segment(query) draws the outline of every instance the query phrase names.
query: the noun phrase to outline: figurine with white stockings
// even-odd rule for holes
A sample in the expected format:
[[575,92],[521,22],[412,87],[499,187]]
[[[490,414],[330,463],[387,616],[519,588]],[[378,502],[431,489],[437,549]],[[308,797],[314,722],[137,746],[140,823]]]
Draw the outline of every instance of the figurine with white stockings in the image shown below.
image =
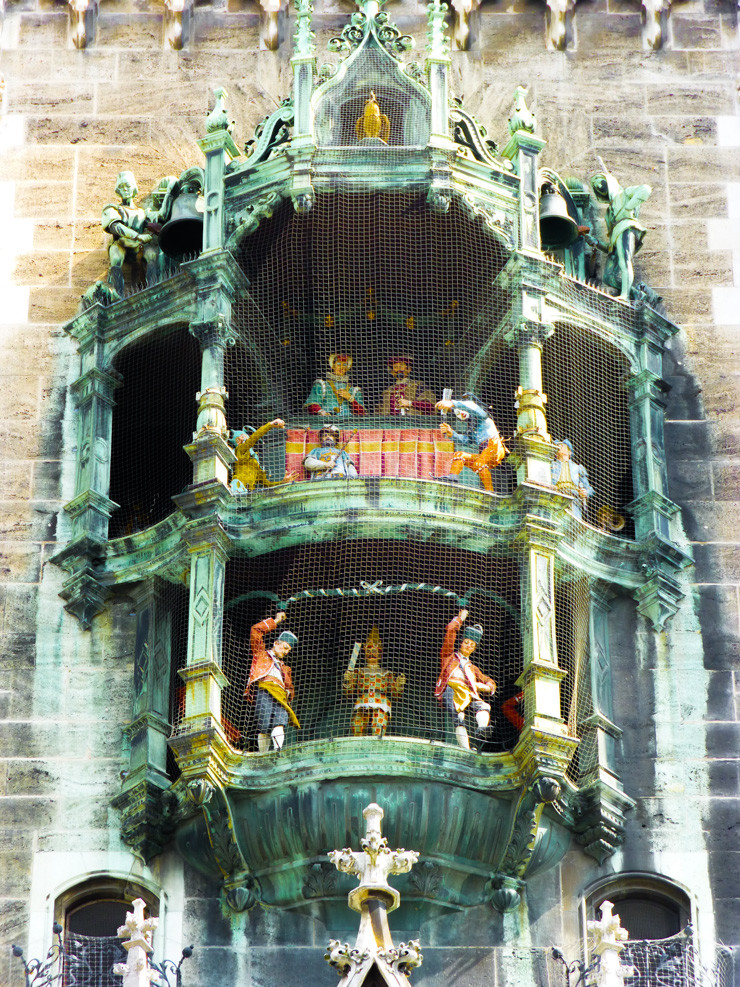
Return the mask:
[[470,741],[465,723],[467,711],[474,712],[478,734],[484,736],[490,722],[490,703],[481,697],[494,695],[496,688],[496,682],[484,673],[470,660],[482,637],[483,629],[477,624],[464,628],[458,648],[457,643],[458,634],[468,616],[468,610],[462,609],[447,626],[441,653],[441,673],[435,688],[435,695],[455,722],[455,733],[458,744],[465,749],[470,749]]

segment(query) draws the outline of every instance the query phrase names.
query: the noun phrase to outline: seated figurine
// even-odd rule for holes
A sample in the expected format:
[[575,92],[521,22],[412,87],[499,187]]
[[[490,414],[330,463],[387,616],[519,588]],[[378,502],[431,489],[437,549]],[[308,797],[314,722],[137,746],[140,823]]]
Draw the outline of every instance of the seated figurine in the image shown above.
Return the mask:
[[252,490],[259,486],[264,487],[272,487],[291,482],[295,479],[290,473],[286,473],[284,479],[276,481],[269,478],[260,463],[254,447],[261,438],[271,430],[275,428],[285,428],[285,422],[279,418],[267,423],[249,434],[245,429],[232,433],[235,444],[236,463],[234,467],[231,488],[233,493],[244,493]]
[[134,175],[129,171],[119,172],[115,191],[121,200],[120,204],[109,204],[104,207],[101,220],[104,231],[111,234],[113,240],[109,247],[109,282],[119,296],[123,295],[124,288],[123,265],[128,253],[137,259],[142,258],[145,264],[147,284],[155,283],[158,271],[159,249],[155,234],[149,227],[151,218],[145,209],[134,205],[134,200],[138,193],[138,189]]
[[387,416],[393,415],[412,416],[423,414],[433,414],[436,402],[436,398],[432,391],[422,382],[410,378],[413,358],[407,354],[391,356],[388,360],[388,369],[395,379],[395,383],[383,391],[380,402],[375,409],[375,414]]
[[497,427],[480,400],[467,391],[463,400],[443,399],[436,404],[436,408],[443,412],[452,410],[459,421],[472,423],[472,434],[464,434],[454,431],[448,423],[443,422],[440,427],[441,432],[459,443],[477,447],[477,453],[456,451],[453,456],[450,472],[452,478],[457,478],[465,466],[479,476],[484,489],[489,492],[493,492],[493,483],[490,471],[501,463],[507,455],[508,451],[499,434]]
[[302,463],[309,474],[311,480],[315,480],[340,477],[345,478],[357,478],[358,474],[353,462],[347,452],[338,446],[340,432],[337,426],[328,425],[321,428],[319,432],[319,446],[311,450]]
[[384,737],[391,715],[391,700],[401,696],[406,680],[404,675],[395,676],[393,672],[380,666],[382,646],[378,628],[373,626],[364,645],[365,667],[356,671],[351,664],[343,676],[343,692],[349,696],[356,696],[351,724],[352,736],[371,734],[377,737]]
[[581,465],[572,461],[573,445],[569,439],[564,439],[556,443],[556,458],[551,465],[552,484],[560,491],[573,497],[572,512],[579,519],[584,519],[584,509],[587,500],[594,492],[589,482],[586,469]]
[[348,375],[353,363],[352,357],[347,354],[331,354],[329,358],[330,371],[325,378],[316,379],[304,404],[309,413],[326,417],[349,418],[354,415],[364,416],[366,412],[360,387],[349,385]]

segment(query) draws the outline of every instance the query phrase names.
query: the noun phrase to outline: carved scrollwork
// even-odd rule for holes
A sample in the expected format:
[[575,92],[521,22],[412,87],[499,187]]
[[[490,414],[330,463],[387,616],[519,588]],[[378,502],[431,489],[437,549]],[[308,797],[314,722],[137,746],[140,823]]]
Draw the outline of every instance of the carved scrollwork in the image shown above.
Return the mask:
[[402,35],[395,25],[391,23],[387,13],[380,11],[370,22],[364,13],[358,11],[353,14],[350,24],[345,27],[340,35],[331,39],[328,46],[332,52],[351,52],[359,46],[369,31],[373,32],[381,45],[394,56],[412,49],[415,43],[413,37],[406,35]]
[[254,137],[245,143],[245,153],[248,159],[248,165],[253,166],[267,159],[277,148],[290,140],[290,129],[294,121],[294,108],[292,96],[282,100],[277,110],[264,118],[255,129]]
[[345,26],[341,34],[331,39],[328,44],[329,50],[335,52],[348,52],[354,50],[361,43],[365,36],[366,32],[367,19],[364,13],[356,10],[352,16],[349,24]]
[[513,217],[506,214],[503,210],[494,208],[489,205],[483,203],[471,196],[465,195],[462,199],[462,204],[471,217],[484,223],[507,246],[513,250],[515,246],[516,229]]
[[392,947],[385,950],[379,950],[377,955],[385,960],[391,968],[403,974],[408,974],[414,969],[422,965],[423,959],[419,940],[411,940],[407,943],[400,943],[398,947]]
[[262,194],[242,211],[228,220],[226,226],[230,240],[239,239],[243,236],[252,234],[258,227],[261,221],[266,218],[271,218],[275,209],[282,199],[282,195],[274,190]]
[[357,970],[368,958],[370,954],[368,950],[360,950],[352,946],[347,942],[343,943],[333,938],[328,944],[324,959],[342,976],[350,970]]
[[496,156],[498,151],[496,143],[488,138],[486,130],[473,116],[463,109],[459,100],[455,98],[450,113],[450,119],[453,126],[453,138],[456,143],[469,149],[476,159],[490,165],[499,166],[500,164]]

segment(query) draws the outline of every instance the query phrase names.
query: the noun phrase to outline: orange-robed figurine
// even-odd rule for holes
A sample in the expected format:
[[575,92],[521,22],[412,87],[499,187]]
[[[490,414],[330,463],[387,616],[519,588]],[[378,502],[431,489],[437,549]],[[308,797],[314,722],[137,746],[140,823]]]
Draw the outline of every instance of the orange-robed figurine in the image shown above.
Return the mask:
[[454,719],[457,742],[463,748],[470,750],[469,736],[465,724],[465,712],[470,708],[475,714],[476,723],[479,731],[484,731],[490,723],[490,704],[481,698],[481,694],[492,695],[496,689],[496,682],[480,670],[470,659],[482,637],[483,631],[481,625],[473,625],[465,629],[458,650],[456,646],[457,635],[468,615],[468,611],[464,608],[448,623],[441,652],[441,673],[435,688],[435,695]]
[[258,736],[258,749],[261,754],[269,750],[271,737],[274,748],[279,749],[284,745],[285,729],[289,720],[295,727],[300,728],[300,724],[290,704],[294,696],[291,669],[283,661],[297,642],[297,636],[287,630],[283,631],[269,649],[265,647],[264,638],[265,634],[276,630],[279,624],[285,620],[286,615],[283,611],[277,613],[275,618],[268,617],[251,628],[250,643],[253,658],[245,694],[248,701],[255,701]]

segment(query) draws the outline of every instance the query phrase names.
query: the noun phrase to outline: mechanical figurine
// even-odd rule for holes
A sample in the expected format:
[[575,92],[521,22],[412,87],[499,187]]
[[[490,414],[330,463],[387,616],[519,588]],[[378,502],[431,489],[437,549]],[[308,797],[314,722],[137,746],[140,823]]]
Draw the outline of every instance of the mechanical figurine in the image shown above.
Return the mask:
[[422,414],[434,414],[436,397],[426,384],[410,378],[412,367],[413,357],[407,354],[398,354],[390,357],[387,362],[388,368],[395,380],[394,384],[384,390],[379,403],[375,409],[375,414],[386,416],[414,416]]
[[264,635],[275,630],[286,618],[285,612],[277,612],[275,618],[268,617],[251,628],[250,643],[252,654],[252,663],[245,693],[248,702],[255,702],[256,709],[258,752],[263,753],[269,751],[271,739],[275,749],[281,749],[285,739],[285,728],[290,721],[296,728],[300,728],[300,724],[290,704],[294,696],[291,669],[283,661],[297,642],[297,636],[288,630],[284,630],[269,649],[265,648]]
[[648,184],[623,188],[599,157],[603,170],[590,179],[591,186],[598,200],[609,203],[605,216],[608,242],[604,243],[592,237],[587,237],[588,242],[607,254],[603,277],[604,284],[619,290],[618,299],[629,300],[634,283],[633,257],[641,247],[647,228],[637,221],[640,209],[653,191]]
[[564,439],[556,443],[556,458],[551,465],[552,484],[560,491],[573,497],[572,512],[579,519],[584,520],[584,509],[588,498],[595,493],[589,482],[586,468],[572,460],[573,448],[572,442],[568,439]]
[[435,696],[454,720],[457,743],[464,749],[470,750],[469,736],[465,724],[466,712],[469,708],[475,715],[478,734],[484,734],[490,723],[490,704],[483,699],[482,695],[492,696],[496,689],[496,682],[480,670],[470,659],[482,637],[483,631],[481,626],[476,624],[465,628],[461,638],[459,648],[455,648],[457,635],[468,616],[468,610],[462,609],[447,626],[441,653],[441,672],[435,688]]
[[372,733],[375,737],[384,737],[391,716],[391,699],[396,699],[402,694],[406,680],[405,675],[395,676],[393,672],[380,666],[382,651],[382,644],[377,626],[373,627],[364,643],[365,667],[357,670],[354,666],[359,650],[358,644],[343,678],[343,690],[346,696],[356,696],[351,724],[352,736],[360,736]]
[[353,363],[352,356],[343,353],[329,355],[330,371],[325,378],[316,378],[304,405],[310,414],[340,418],[349,418],[354,415],[364,416],[366,412],[360,387],[350,385],[348,375]]
[[443,413],[452,410],[459,421],[472,423],[472,434],[467,435],[454,431],[446,421],[439,426],[442,433],[459,443],[477,447],[477,454],[459,450],[454,453],[450,469],[451,477],[457,478],[465,466],[479,476],[484,489],[489,492],[493,492],[493,483],[490,471],[501,463],[508,453],[495,424],[480,400],[470,392],[463,394],[463,400],[444,398],[436,403],[436,408]]
[[118,174],[115,191],[121,200],[120,204],[107,204],[103,209],[101,222],[104,231],[112,235],[113,240],[108,249],[110,265],[108,279],[110,284],[119,296],[123,296],[124,286],[123,265],[127,254],[132,254],[137,260],[142,259],[146,267],[146,276],[147,284],[156,283],[159,267],[159,249],[156,236],[148,227],[153,218],[145,209],[134,204],[134,200],[139,192],[135,177],[131,171],[123,171]]
[[310,480],[316,480],[341,477],[348,479],[357,478],[358,474],[355,466],[345,448],[338,446],[340,432],[336,425],[326,425],[319,430],[319,446],[310,451],[303,461],[304,468],[310,475]]
[[288,472],[282,480],[271,480],[260,463],[255,448],[257,442],[268,432],[276,428],[285,428],[285,422],[281,419],[276,419],[250,432],[245,429],[232,432],[232,437],[235,443],[236,463],[234,467],[231,487],[232,493],[245,493],[259,487],[272,487],[293,482],[295,478]]

